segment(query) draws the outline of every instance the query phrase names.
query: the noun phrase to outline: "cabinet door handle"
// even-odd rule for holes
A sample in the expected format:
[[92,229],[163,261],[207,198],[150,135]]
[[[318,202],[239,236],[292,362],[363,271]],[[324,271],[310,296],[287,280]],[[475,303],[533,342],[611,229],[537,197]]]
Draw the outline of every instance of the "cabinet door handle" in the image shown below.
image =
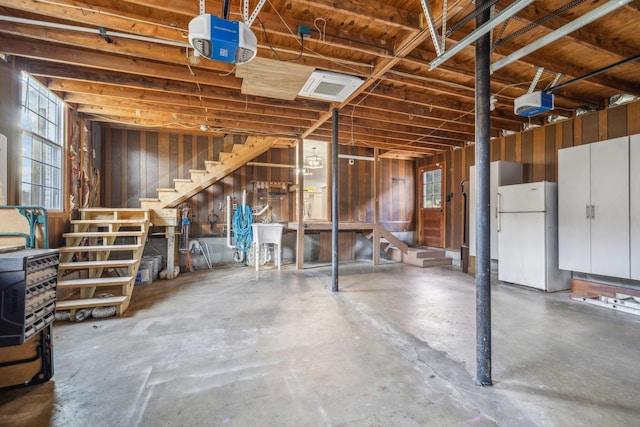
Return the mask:
[[595,205],[591,205],[591,218],[594,219],[595,219]]
[[590,217],[590,205],[586,205],[586,219],[589,219]]

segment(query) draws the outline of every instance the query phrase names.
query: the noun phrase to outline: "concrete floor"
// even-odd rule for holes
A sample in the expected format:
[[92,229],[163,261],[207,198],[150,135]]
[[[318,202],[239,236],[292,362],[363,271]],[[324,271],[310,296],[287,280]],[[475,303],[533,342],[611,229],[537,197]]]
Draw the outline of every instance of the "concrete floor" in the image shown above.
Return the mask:
[[257,273],[253,268],[235,266],[182,274],[176,279],[137,287],[132,306],[124,317],[54,325],[55,376],[46,384],[0,393],[0,425],[107,426],[640,426],[640,317],[572,301],[566,292],[551,294],[503,284],[493,285],[493,388],[475,386],[475,299],[473,278],[452,267],[423,269],[391,262],[374,268],[368,260],[340,265],[340,294],[331,294],[331,266],[309,268],[298,272],[292,264],[278,271],[269,266]]

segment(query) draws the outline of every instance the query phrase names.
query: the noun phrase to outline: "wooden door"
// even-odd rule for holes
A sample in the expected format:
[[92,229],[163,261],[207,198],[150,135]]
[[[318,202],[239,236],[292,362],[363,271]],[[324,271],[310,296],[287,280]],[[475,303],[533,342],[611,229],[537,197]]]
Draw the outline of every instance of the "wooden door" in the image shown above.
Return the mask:
[[418,203],[420,204],[418,222],[419,240],[421,245],[436,247],[444,247],[445,237],[445,206],[443,194],[445,186],[444,162],[439,164],[427,166],[420,169],[420,187]]

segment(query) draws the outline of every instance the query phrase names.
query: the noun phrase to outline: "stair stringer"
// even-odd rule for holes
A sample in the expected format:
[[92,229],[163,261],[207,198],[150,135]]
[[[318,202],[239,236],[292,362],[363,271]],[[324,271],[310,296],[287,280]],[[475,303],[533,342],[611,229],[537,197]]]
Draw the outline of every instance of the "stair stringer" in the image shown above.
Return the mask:
[[[72,232],[62,234],[66,241],[66,245],[60,248],[60,258],[58,282],[59,291],[67,290],[71,294],[65,299],[58,299],[56,309],[60,311],[70,310],[70,320],[74,320],[77,311],[83,309],[112,306],[116,307],[116,316],[122,315],[127,309],[131,300],[137,274],[143,254],[146,238],[150,225],[150,213],[148,209],[131,209],[89,208],[80,210],[81,219],[71,221]],[[122,277],[104,277],[104,271],[122,267],[128,272]],[[95,298],[95,293],[98,288],[116,293],[113,297],[103,298]],[[116,244],[118,238],[134,239],[134,243]],[[87,260],[78,260],[78,254],[87,254]],[[85,238],[89,241],[89,245],[80,245]],[[79,278],[77,274],[68,274],[81,271]]]
[[175,182],[175,188],[169,189],[159,189],[158,199],[148,198],[141,198],[141,207],[151,209],[174,208],[225,177],[268,150],[277,142],[278,138],[274,137],[248,137],[244,144],[235,144],[231,153],[220,153],[220,161],[205,161],[205,170],[191,170],[191,180],[180,179]]

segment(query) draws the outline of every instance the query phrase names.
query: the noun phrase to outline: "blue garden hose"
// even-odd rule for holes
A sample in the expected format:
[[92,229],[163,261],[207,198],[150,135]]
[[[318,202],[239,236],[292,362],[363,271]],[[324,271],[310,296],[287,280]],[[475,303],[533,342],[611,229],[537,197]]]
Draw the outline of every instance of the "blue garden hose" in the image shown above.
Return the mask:
[[232,222],[235,245],[237,252],[244,252],[244,256],[240,258],[235,257],[236,262],[243,262],[246,266],[248,259],[248,253],[251,247],[252,241],[252,228],[253,218],[252,211],[249,205],[244,205],[244,209],[241,204],[234,213]]

